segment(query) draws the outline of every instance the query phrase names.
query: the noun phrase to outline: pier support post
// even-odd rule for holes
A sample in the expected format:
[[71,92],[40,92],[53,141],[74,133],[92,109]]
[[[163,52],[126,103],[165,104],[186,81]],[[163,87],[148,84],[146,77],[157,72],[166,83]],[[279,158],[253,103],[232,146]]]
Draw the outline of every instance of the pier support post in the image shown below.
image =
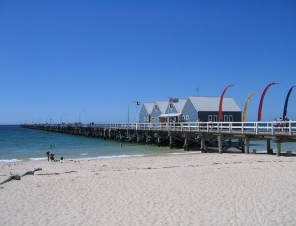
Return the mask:
[[187,136],[185,136],[184,144],[183,148],[184,146],[184,151],[187,151],[185,150],[189,151],[188,140]]
[[160,136],[161,135],[157,134],[157,142],[159,148],[160,146]]
[[266,140],[267,144],[267,154],[273,154],[273,152],[270,147],[271,147],[271,143],[270,145],[271,140],[269,139]]
[[278,142],[277,145],[277,156],[279,157],[281,153],[281,142]]
[[201,146],[200,148],[203,154],[204,151],[205,141],[205,137],[201,137]]
[[245,146],[244,144],[245,148],[245,153],[248,154],[249,154],[249,146],[250,148],[249,143],[249,137],[245,137]]
[[173,147],[173,139],[172,135],[169,135],[170,139],[170,149],[174,148]]
[[146,145],[150,144],[149,143],[149,134],[147,133],[145,133],[146,139]]
[[221,136],[218,136],[218,142],[219,154],[223,154],[223,146],[222,148],[223,141]]
[[245,153],[245,140],[242,138],[240,138],[240,144],[241,148],[240,146],[242,153]]

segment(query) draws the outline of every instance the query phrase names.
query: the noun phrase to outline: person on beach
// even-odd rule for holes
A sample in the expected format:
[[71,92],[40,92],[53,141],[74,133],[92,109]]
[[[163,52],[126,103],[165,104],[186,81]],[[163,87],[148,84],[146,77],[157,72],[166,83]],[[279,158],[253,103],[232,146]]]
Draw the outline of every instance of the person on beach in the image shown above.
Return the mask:
[[54,154],[53,153],[49,153],[49,157],[51,161],[54,161]]
[[122,146],[123,142],[123,137],[124,136],[120,135],[120,146]]
[[50,156],[50,152],[48,152],[50,151],[46,152],[46,154],[49,162]]

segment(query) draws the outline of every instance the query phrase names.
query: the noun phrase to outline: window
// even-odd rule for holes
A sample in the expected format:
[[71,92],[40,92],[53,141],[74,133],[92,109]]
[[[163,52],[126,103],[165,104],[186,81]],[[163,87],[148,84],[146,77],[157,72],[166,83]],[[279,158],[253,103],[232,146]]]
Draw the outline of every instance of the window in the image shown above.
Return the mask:
[[208,115],[208,121],[212,121],[212,115]]
[[228,120],[228,115],[224,115],[224,121],[227,122]]
[[186,120],[189,120],[189,115],[186,115]]
[[229,115],[229,121],[232,122],[233,122],[233,116],[231,115]]
[[154,108],[157,112],[158,109],[158,106],[156,104]]
[[217,115],[214,115],[214,122],[217,122]]

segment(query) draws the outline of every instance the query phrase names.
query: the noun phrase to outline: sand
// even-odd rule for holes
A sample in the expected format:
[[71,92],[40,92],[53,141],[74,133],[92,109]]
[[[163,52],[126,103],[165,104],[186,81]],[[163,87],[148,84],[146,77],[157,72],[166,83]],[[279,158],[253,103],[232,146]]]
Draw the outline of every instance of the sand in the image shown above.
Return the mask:
[[296,157],[277,157],[273,155],[220,154],[214,153],[208,154],[192,154],[129,158],[80,161],[46,162],[0,163],[0,183],[8,178],[11,174],[22,174],[35,168],[43,168],[32,175],[27,175],[18,180],[13,180],[0,186],[0,225],[296,225]]

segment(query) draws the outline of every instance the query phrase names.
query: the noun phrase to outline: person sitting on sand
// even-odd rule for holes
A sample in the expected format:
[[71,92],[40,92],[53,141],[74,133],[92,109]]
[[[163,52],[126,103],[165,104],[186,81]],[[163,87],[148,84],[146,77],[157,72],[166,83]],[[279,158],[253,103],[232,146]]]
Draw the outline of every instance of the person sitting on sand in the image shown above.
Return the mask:
[[50,160],[53,161],[54,161],[54,154],[53,153],[49,153]]

